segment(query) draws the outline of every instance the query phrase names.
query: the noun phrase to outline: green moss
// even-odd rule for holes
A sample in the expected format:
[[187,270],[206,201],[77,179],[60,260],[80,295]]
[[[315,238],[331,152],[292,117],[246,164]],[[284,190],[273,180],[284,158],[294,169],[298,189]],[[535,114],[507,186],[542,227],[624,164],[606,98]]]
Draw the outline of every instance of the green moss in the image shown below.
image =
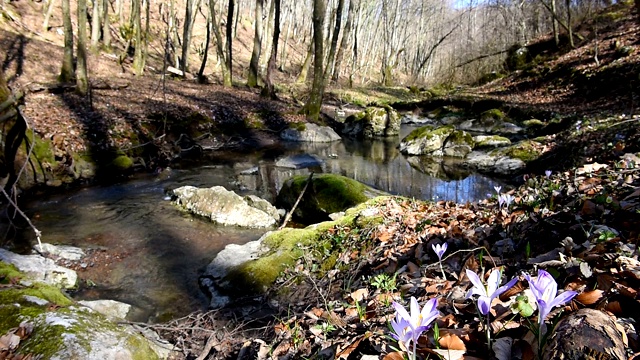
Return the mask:
[[34,130],[29,130],[26,132],[26,136],[29,142],[33,147],[32,153],[32,157],[41,163],[50,163],[53,167],[56,163],[53,150],[53,143],[49,140],[43,140],[32,131]]
[[528,140],[530,141],[523,141],[519,143],[506,148],[495,150],[489,153],[492,156],[496,155],[500,155],[507,156],[512,158],[519,159],[526,163],[534,160],[538,158],[539,152],[534,145],[534,141]]
[[302,122],[293,122],[295,123],[290,123],[289,126],[291,128],[301,132],[305,130],[306,130],[306,123]]
[[13,280],[22,278],[23,276],[14,265],[10,264],[0,261],[0,283],[6,284],[11,282]]
[[473,149],[474,145],[474,141],[472,136],[468,133],[464,131],[458,131],[456,130],[451,133],[447,139],[447,143],[451,143],[455,145],[463,145],[467,144],[471,146]]
[[111,162],[110,166],[114,168],[115,170],[120,171],[125,171],[129,169],[133,166],[133,160],[129,157],[125,155],[119,155]]
[[486,111],[481,114],[481,120],[484,121],[489,121],[504,120],[506,116],[505,115],[500,109],[491,109]]
[[496,135],[491,135],[493,136],[488,136],[475,144],[476,147],[484,147],[495,146],[494,144],[497,142],[501,143],[510,144],[511,142],[508,138]]
[[427,125],[414,130],[408,135],[407,135],[403,141],[411,141],[416,139],[425,138],[430,138],[436,136],[446,136],[450,135],[454,130],[455,132],[455,127],[450,125],[437,128]]
[[128,348],[132,350],[133,352],[132,360],[153,360],[159,358],[157,354],[150,346],[148,341],[144,340],[141,336],[137,335],[130,335],[127,339]]
[[543,121],[536,119],[531,119],[523,122],[523,126],[524,125],[527,127],[535,127],[537,128],[545,126],[545,124]]

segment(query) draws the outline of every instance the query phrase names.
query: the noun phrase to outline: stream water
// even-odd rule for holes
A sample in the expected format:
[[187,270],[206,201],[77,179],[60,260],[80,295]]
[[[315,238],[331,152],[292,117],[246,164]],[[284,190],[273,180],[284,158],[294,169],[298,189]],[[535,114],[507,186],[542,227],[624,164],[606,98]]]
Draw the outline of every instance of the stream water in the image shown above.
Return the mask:
[[73,296],[78,299],[113,299],[134,305],[132,320],[155,322],[177,317],[207,306],[208,301],[198,288],[197,276],[224,246],[231,243],[240,244],[259,238],[264,231],[219,226],[179,211],[165,196],[166,191],[184,185],[206,187],[221,185],[242,195],[255,194],[273,201],[281,184],[292,175],[309,173],[309,169],[283,169],[275,166],[275,161],[289,155],[305,153],[313,154],[323,159],[324,163],[312,171],[342,174],[387,192],[427,200],[449,200],[464,202],[485,198],[499,182],[478,174],[460,172],[453,162],[443,166],[437,162],[408,160],[396,150],[398,141],[353,142],[346,140],[329,144],[303,144],[287,143],[278,148],[241,154],[222,152],[209,157],[206,164],[165,171],[160,175],[139,175],[125,182],[107,186],[88,187],[68,193],[48,196],[26,205],[27,211],[42,234],[43,242],[72,245],[92,249],[108,248],[112,254],[121,254],[106,268],[93,271],[90,263],[82,275],[96,284],[92,287],[83,287]]

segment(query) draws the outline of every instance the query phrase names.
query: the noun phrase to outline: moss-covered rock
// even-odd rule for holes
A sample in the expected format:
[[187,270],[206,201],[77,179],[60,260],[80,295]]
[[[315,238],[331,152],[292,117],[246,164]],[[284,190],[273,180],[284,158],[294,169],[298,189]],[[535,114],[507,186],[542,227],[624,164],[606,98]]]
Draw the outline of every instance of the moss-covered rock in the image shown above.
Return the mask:
[[481,135],[473,137],[475,144],[475,148],[489,148],[502,147],[511,145],[511,141],[508,138],[496,135]]
[[[384,192],[372,188],[355,180],[343,176],[332,174],[318,174],[313,177],[293,215],[297,220],[307,224],[329,220],[329,214],[346,210],[376,196],[384,195]],[[309,176],[301,175],[292,177],[284,183],[277,197],[276,203],[279,208],[291,209],[305,185]]]
[[364,111],[351,115],[345,119],[344,125],[342,133],[350,137],[359,138],[372,138],[398,136],[401,123],[400,117],[396,111],[388,105],[383,107],[369,107]]
[[[15,353],[25,355],[29,354],[42,359],[129,359],[133,360],[144,359],[159,359],[158,355],[149,341],[128,327],[120,326],[108,320],[102,315],[86,307],[77,306],[56,287],[33,281],[28,285],[10,285],[0,288],[0,335],[23,324],[30,324],[34,327],[32,333],[20,342]],[[0,262],[0,276],[29,280],[29,276],[4,262]]]
[[463,158],[473,149],[474,145],[473,138],[467,133],[460,130],[456,130],[454,126],[444,126],[437,128],[430,126],[424,126],[413,131],[400,142],[399,149],[403,154],[410,155],[418,155],[449,156]]
[[133,161],[131,158],[126,155],[119,155],[110,163],[110,167],[111,167],[115,170],[121,172],[125,172],[130,169],[133,165]]
[[[222,302],[220,298],[213,298],[210,305],[215,308],[224,305],[228,300],[224,294],[235,295],[253,295],[262,292],[272,284],[286,268],[293,266],[296,262],[305,252],[309,252],[324,246],[320,239],[330,228],[337,226],[344,226],[364,228],[376,226],[383,221],[382,216],[372,206],[381,198],[374,198],[347,210],[344,216],[337,220],[324,222],[301,229],[287,228],[267,233],[260,240],[243,245],[243,249],[238,249],[239,245],[230,245],[217,255],[208,267],[200,281],[201,285],[212,295],[225,298]],[[245,250],[251,252],[236,262],[239,253],[244,254]]]
[[489,153],[490,155],[495,156],[506,156],[511,158],[520,160],[526,163],[530,162],[538,158],[541,152],[540,144],[536,142],[531,140],[523,141],[508,147],[500,149],[497,149]]

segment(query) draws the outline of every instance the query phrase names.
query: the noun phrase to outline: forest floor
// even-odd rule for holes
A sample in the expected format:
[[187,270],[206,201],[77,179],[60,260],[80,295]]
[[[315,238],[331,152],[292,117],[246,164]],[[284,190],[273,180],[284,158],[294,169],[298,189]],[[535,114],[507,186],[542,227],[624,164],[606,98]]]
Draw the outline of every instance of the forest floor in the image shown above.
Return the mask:
[[[165,324],[150,325],[179,348],[175,359],[366,358],[402,359],[402,348],[390,336],[389,323],[396,314],[391,302],[406,304],[413,295],[422,306],[430,299],[438,298],[437,334],[433,326],[418,341],[418,357],[525,359],[540,357],[536,335],[537,312],[527,313],[526,306],[537,308],[522,272],[535,276],[540,267],[552,273],[560,289],[577,291],[578,296],[551,311],[550,319],[586,308],[603,311],[619,331],[598,349],[584,339],[580,351],[609,358],[636,357],[640,352],[640,340],[637,335],[640,276],[638,246],[640,223],[640,77],[640,28],[628,11],[577,48],[544,53],[537,63],[482,86],[462,89],[459,95],[499,99],[518,106],[541,108],[576,119],[568,128],[544,138],[549,151],[539,161],[539,167],[551,171],[523,174],[519,186],[492,194],[485,200],[466,205],[447,202],[428,203],[393,197],[370,204],[384,221],[362,228],[336,227],[322,236],[333,244],[330,254],[302,258],[263,296],[242,301],[245,306],[196,314]],[[183,80],[163,79],[154,74],[134,78],[127,64],[121,68],[113,57],[102,54],[90,55],[90,76],[94,89],[90,98],[81,98],[53,85],[62,55],[59,45],[9,21],[0,32],[3,67],[12,88],[26,90],[25,113],[37,134],[52,141],[61,152],[106,151],[112,148],[127,149],[139,143],[155,142],[168,126],[185,127],[208,122],[223,135],[217,142],[230,142],[235,136],[252,139],[250,146],[265,146],[276,141],[275,134],[293,122],[305,121],[298,113],[305,92],[295,87],[281,87],[280,101],[264,100],[257,90],[238,85],[231,88]],[[470,283],[465,270],[486,274],[500,267],[504,279],[519,278],[514,287],[493,301],[488,323],[479,315],[474,301],[464,299]],[[337,259],[335,271],[324,272],[317,270],[327,255]],[[441,267],[431,245],[448,243]],[[486,344],[486,332],[491,331],[493,342],[489,350]],[[338,89],[327,97],[343,101]],[[167,165],[145,161],[147,169]],[[369,103],[379,96],[370,92],[364,97]],[[161,140],[170,146],[178,137]],[[410,95],[407,89],[395,89],[398,93]],[[514,298],[525,293],[530,301]]]

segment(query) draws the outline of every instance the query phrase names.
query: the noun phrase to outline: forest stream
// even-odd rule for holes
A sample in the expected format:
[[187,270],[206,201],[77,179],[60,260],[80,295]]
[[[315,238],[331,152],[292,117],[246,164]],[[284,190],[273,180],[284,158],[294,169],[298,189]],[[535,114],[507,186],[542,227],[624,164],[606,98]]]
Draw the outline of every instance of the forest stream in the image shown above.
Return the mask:
[[[265,231],[219,226],[180,211],[166,196],[166,191],[185,185],[204,187],[221,185],[242,195],[255,194],[273,202],[278,190],[289,177],[311,171],[341,174],[392,194],[428,200],[448,200],[462,203],[486,198],[501,182],[476,173],[464,172],[453,164],[442,166],[435,162],[429,166],[430,174],[415,169],[397,149],[398,141],[381,141],[359,142],[344,140],[339,142],[319,144],[303,143],[284,143],[281,147],[249,153],[220,152],[208,157],[207,163],[165,170],[159,174],[139,174],[125,182],[104,186],[88,187],[71,192],[42,197],[24,206],[42,235],[43,242],[76,246],[107,254],[103,266],[88,262],[80,264],[79,275],[82,280],[79,290],[71,295],[76,299],[113,299],[134,305],[128,318],[135,321],[158,322],[185,315],[195,310],[206,308],[208,301],[198,286],[198,275],[226,244],[242,244],[260,237]],[[288,156],[305,153],[315,155],[324,162],[315,168],[291,169],[276,167],[277,160]],[[32,244],[36,240],[25,229],[25,235]],[[412,127],[404,127],[402,136],[411,131]]]

